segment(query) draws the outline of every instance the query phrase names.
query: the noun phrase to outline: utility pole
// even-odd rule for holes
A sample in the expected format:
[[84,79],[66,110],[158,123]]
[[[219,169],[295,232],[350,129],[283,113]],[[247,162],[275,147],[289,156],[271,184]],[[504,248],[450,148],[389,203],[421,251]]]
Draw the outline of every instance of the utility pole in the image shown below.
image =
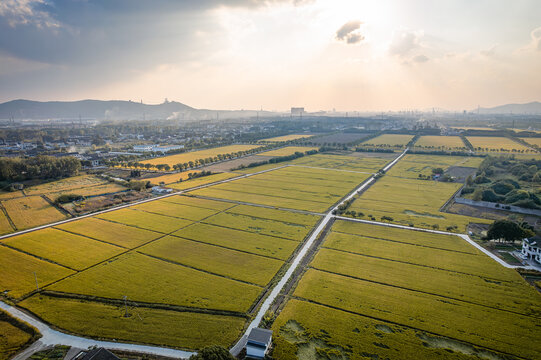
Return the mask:
[[125,312],[124,317],[127,317],[125,318],[129,317],[127,303],[127,297],[126,294],[123,298],[124,300],[125,308]]
[[39,293],[39,287],[37,277],[36,272],[33,272],[35,278],[36,288]]

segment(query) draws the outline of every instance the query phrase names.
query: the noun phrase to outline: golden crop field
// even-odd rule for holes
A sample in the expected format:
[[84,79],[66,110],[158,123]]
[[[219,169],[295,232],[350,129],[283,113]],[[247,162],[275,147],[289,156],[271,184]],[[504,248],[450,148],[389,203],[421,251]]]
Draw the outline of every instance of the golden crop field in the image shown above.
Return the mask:
[[223,275],[234,279],[252,283],[258,285],[265,286],[272,278],[282,265],[283,261],[278,260],[216,246],[172,236],[167,236],[141,248],[139,251],[153,256],[206,271]]
[[49,289],[57,291],[102,297],[112,299],[121,299],[126,295],[130,300],[148,303],[156,303],[241,312],[246,312],[261,291],[260,287],[203,272],[192,268],[175,264],[137,253],[132,252],[121,256],[115,259],[91,268],[50,286]]
[[291,240],[283,239],[255,233],[234,229],[224,228],[207,224],[197,223],[173,233],[173,235],[190,240],[198,241],[230,249],[237,250],[282,260],[286,260],[299,245],[299,242]]
[[393,134],[384,134],[365,141],[360,144],[365,145],[381,147],[403,147],[409,143],[413,139],[413,135]]
[[125,190],[127,189],[119,184],[110,183],[103,179],[93,175],[80,175],[29,187],[24,190],[27,195],[40,195],[45,194],[53,200],[58,196],[62,194],[75,194],[83,196],[88,196],[112,193]]
[[190,193],[199,195],[237,201],[242,201],[271,206],[319,212],[324,211],[369,177],[369,174],[354,172],[337,171],[326,169],[318,169],[296,166],[282,168],[245,178],[207,188],[196,190]]
[[445,170],[452,166],[469,167],[478,167],[484,159],[483,157],[457,156],[425,155],[415,154],[407,154],[388,171],[387,175],[417,179],[420,174],[427,176],[432,174],[432,170],[436,168],[441,168]]
[[[384,357],[405,359],[434,358],[464,359],[466,354],[483,354],[497,359],[503,353],[524,358],[534,358],[541,350],[541,345],[535,340],[539,334],[537,324],[541,314],[541,295],[515,271],[503,267],[459,238],[422,233],[407,229],[393,229],[390,237],[383,226],[337,221],[294,291],[295,300],[289,300],[273,325],[276,348],[273,355],[285,360],[300,357],[309,352],[332,354],[337,358],[359,359]],[[447,249],[437,249],[442,244],[447,244]],[[334,230],[349,230],[349,234]],[[468,246],[474,250],[464,252]],[[417,240],[421,233],[423,241]]]
[[0,200],[13,199],[11,198],[23,197],[24,195],[22,191],[20,190],[16,190],[18,191],[6,192],[0,192]]
[[169,233],[176,230],[191,224],[191,221],[181,219],[173,217],[155,214],[134,210],[130,208],[123,209],[109,212],[98,215],[96,217],[101,219],[132,226],[143,229],[165,233]]
[[230,208],[236,205],[228,202],[226,202],[208,199],[197,198],[190,195],[187,196],[181,195],[177,196],[173,196],[163,199],[163,201],[171,202],[179,204],[208,209],[218,211],[222,211]]
[[188,174],[191,173],[197,173],[200,171],[194,170],[190,170],[192,171],[187,171],[179,172],[171,174],[168,174],[156,177],[144,179],[143,181],[149,181],[154,185],[159,185],[163,182],[166,185],[173,184],[189,179]]
[[75,270],[81,270],[102,261],[124,252],[123,248],[88,238],[52,228],[44,229],[8,238],[1,242],[27,253],[46,259]]
[[295,154],[297,152],[305,153],[305,152],[313,150],[318,150],[318,148],[316,147],[311,147],[293,146],[290,146],[286,147],[261,153],[258,155],[265,156],[277,156],[275,157],[287,156]]
[[270,138],[259,140],[259,142],[284,142],[293,140],[309,138],[313,136],[312,134],[291,134],[289,135],[281,136]]
[[14,231],[14,230],[5,214],[3,212],[0,212],[0,235],[6,234]]
[[462,149],[466,150],[467,148],[459,136],[422,136],[415,142],[415,147],[421,147],[433,149],[441,149],[445,150]]
[[196,350],[208,345],[209,339],[215,344],[230,346],[239,335],[245,322],[245,318],[193,312],[187,312],[164,310],[141,307],[129,307],[129,317],[124,317],[124,307],[94,302],[41,296],[32,296],[19,304],[37,314],[49,323],[74,333],[97,338],[106,338],[139,343],[192,349]]
[[296,159],[290,162],[292,164],[297,165],[340,170],[374,173],[385,166],[391,160],[387,157],[363,157],[338,155],[316,154],[315,155],[307,156]]
[[16,299],[36,289],[35,275],[37,277],[38,285],[42,287],[67,276],[75,272],[60,265],[54,264],[6,247],[0,244],[0,274],[0,292],[6,292],[7,296]]
[[6,210],[9,216],[18,230],[30,228],[37,226],[66,219],[66,215],[65,215],[51,205],[40,196],[28,196],[28,197],[13,199],[2,201],[2,204]]
[[489,137],[471,136],[466,137],[470,142],[476,151],[483,152],[509,152],[530,151],[530,149],[521,144],[514,141],[508,138],[504,137]]
[[322,217],[308,214],[296,213],[261,207],[257,207],[245,205],[238,205],[226,211],[229,213],[239,214],[259,218],[281,221],[288,223],[309,226],[314,226]]
[[172,166],[176,164],[183,163],[182,164],[197,160],[211,157],[213,158],[219,154],[225,155],[235,153],[241,151],[245,151],[253,149],[260,147],[260,145],[230,145],[226,146],[202,150],[187,152],[163,157],[159,157],[143,161],[140,162],[153,165],[166,164],[172,167]]
[[20,326],[16,326],[19,322],[0,309],[0,360],[7,360],[9,359],[23,348],[29,344],[33,337],[33,334],[27,331],[23,330]]
[[522,138],[520,139],[532,145],[534,145],[540,147],[541,147],[541,138]]
[[127,248],[134,248],[164,235],[156,232],[138,228],[93,217],[86,218],[69,222],[55,227],[56,228],[95,239]]
[[186,205],[176,203],[168,201],[166,201],[166,199],[155,201],[144,203],[130,208],[150,213],[181,218],[193,221],[199,221],[217,213],[219,210],[214,210]]
[[496,129],[488,127],[474,127],[462,126],[460,127],[452,127],[452,129],[471,130],[492,131],[496,130]]
[[439,210],[452,195],[460,188],[462,184],[403,178],[392,176],[384,176],[354,201],[350,209],[364,214],[364,220],[371,215],[380,222],[382,216],[392,217],[394,223],[405,225],[412,224],[417,227],[428,228],[435,226],[443,230],[450,226],[457,226],[459,232],[465,232],[467,226],[470,222],[481,223],[489,223],[487,220],[441,212]]
[[169,184],[169,187],[178,190],[183,190],[193,188],[199,186],[221,181],[224,180],[233,178],[239,176],[238,174],[230,173],[219,173],[206,176],[192,179],[180,182],[174,183]]

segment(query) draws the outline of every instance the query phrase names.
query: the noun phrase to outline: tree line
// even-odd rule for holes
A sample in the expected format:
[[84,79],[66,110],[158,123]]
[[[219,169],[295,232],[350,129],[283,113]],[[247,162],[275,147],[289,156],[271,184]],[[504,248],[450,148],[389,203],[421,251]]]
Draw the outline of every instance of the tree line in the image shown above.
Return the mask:
[[61,157],[56,157],[40,155],[40,156],[25,158],[16,158],[0,157],[0,181],[14,182],[35,179],[58,179],[73,176],[77,174],[81,167],[81,163],[77,158],[69,156]]

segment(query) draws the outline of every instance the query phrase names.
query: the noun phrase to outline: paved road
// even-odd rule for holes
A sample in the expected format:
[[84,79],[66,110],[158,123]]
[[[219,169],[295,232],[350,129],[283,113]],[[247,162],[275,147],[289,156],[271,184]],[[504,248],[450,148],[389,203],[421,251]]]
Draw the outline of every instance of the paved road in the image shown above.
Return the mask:
[[[301,249],[284,275],[273,289],[260,308],[256,316],[249,325],[241,339],[234,345],[230,351],[235,357],[243,349],[246,342],[247,337],[252,329],[258,326],[266,312],[268,311],[271,305],[289,280],[314,242],[330,220],[335,216],[331,213],[338,208],[341,204],[350,199],[357,194],[357,192],[362,191],[371,185],[375,180],[375,176],[373,175],[347,195],[336,205],[328,211],[323,219],[312,233]],[[387,165],[384,169],[386,171],[390,168],[405,155],[408,150],[407,148],[403,153]]]
[[[101,341],[83,337],[66,334],[52,329],[47,325],[39,320],[1,301],[0,308],[15,317],[30,324],[39,330],[42,335],[41,339],[24,352],[16,356],[17,360],[22,360],[33,352],[55,344],[60,344],[85,349],[95,346],[126,351],[151,354],[175,358],[187,358],[194,353],[162,347],[148,346],[117,342]],[[247,336],[252,329],[258,326],[266,312],[292,275],[318,236],[332,218],[406,229],[410,230],[444,234],[458,235],[505,267],[510,268],[522,267],[509,265],[473,241],[467,235],[398,225],[331,215],[333,211],[346,201],[354,197],[359,191],[363,191],[374,183],[376,177],[372,176],[346,196],[325,214],[323,219],[318,225],[297,255],[287,271],[264,302],[253,321],[249,325],[244,335],[231,350],[234,355],[241,351],[245,344]],[[45,228],[97,214],[97,213],[39,227],[0,237],[0,239],[18,234]],[[219,183],[223,183],[278,169],[274,168],[225,180],[218,182],[197,187],[202,188]],[[137,202],[142,203],[157,200],[183,193],[183,191]],[[408,150],[407,148],[403,153],[385,167],[384,171],[388,170],[405,155]],[[101,212],[107,212],[134,205],[128,204],[123,206]],[[285,165],[279,168],[289,166]]]
[[[51,329],[49,326],[10,305],[0,301],[0,308],[15,317],[35,327],[43,336],[37,341],[41,344],[32,345],[32,350],[37,351],[51,345],[60,344],[83,349],[87,349],[92,346],[103,347],[110,349],[114,349],[141,353],[145,353],[170,357],[177,358],[187,358],[194,353],[161,347],[148,346],[117,342],[100,341],[83,337],[70,335]],[[30,355],[27,351],[24,355]]]

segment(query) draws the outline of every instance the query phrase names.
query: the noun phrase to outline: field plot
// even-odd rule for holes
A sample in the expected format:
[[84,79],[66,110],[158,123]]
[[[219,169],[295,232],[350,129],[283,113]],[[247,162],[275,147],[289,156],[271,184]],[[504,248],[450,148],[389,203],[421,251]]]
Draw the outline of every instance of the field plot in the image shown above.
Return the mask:
[[40,230],[2,240],[2,242],[12,247],[37,256],[76,270],[80,270],[123,252],[123,248],[56,229],[47,228]]
[[321,169],[315,169],[304,167],[297,166],[282,168],[224,184],[217,185],[207,188],[193,191],[191,194],[237,201],[294,209],[321,212],[327,209],[363,181],[368,178],[369,174]]
[[213,200],[196,198],[192,196],[178,196],[173,196],[163,199],[163,201],[172,202],[178,204],[207,209],[218,211],[222,211],[230,208],[235,205],[227,202]]
[[453,150],[458,149],[467,150],[467,147],[459,136],[422,136],[415,142],[415,147],[420,147],[432,149]]
[[370,139],[360,144],[363,145],[381,147],[400,147],[398,148],[404,147],[411,141],[413,137],[412,135],[390,134],[384,134],[374,138]]
[[520,139],[532,145],[534,145],[538,147],[541,147],[541,138],[533,138],[529,137],[531,138],[522,138]]
[[0,211],[0,235],[6,234],[15,231],[9,222],[8,218],[6,216],[3,211]]
[[37,258],[15,250],[10,249],[4,246],[0,246],[0,276],[0,292],[6,292],[7,296],[14,298],[18,298],[36,289],[36,284],[34,274],[35,272],[40,288],[75,272],[61,266],[41,260]]
[[205,159],[211,157],[213,158],[219,155],[226,155],[245,151],[261,147],[258,145],[231,145],[227,146],[182,153],[163,157],[159,157],[148,160],[142,161],[140,162],[153,165],[166,164],[172,167],[173,165],[181,163],[182,164],[201,159]]
[[299,243],[295,241],[268,236],[235,229],[230,229],[201,223],[197,223],[173,233],[174,236],[219,246],[226,248],[269,257],[282,260],[286,260],[297,247]]
[[268,283],[284,263],[279,260],[211,245],[194,241],[187,240],[172,236],[168,236],[141,248],[140,251],[153,256],[214,273],[220,274],[235,279],[259,285],[264,286]]
[[53,201],[62,194],[74,194],[82,196],[91,196],[112,193],[127,190],[123,186],[105,181],[105,180],[93,175],[81,175],[50,182],[27,188],[24,190],[27,195],[46,195]]
[[333,134],[322,136],[315,138],[306,139],[306,142],[315,145],[335,145],[342,144],[340,145],[349,144],[353,144],[368,136],[368,133],[336,133],[338,134]]
[[27,324],[22,324],[1,310],[0,311],[0,360],[8,360],[15,354],[30,343],[34,336],[34,331]]
[[313,227],[322,217],[313,215],[297,213],[266,208],[243,205],[239,205],[226,211],[229,213],[245,215],[253,217],[281,221],[286,223],[302,225]]
[[126,295],[130,300],[148,303],[158,303],[200,308],[246,312],[261,290],[260,287],[199,271],[192,268],[175,264],[137,253],[128,253],[108,262],[89,269],[55,284],[47,288],[57,291],[102,297],[112,299],[121,299]]
[[200,172],[196,170],[192,170],[190,171],[186,171],[170,174],[168,174],[156,177],[141,179],[144,181],[150,181],[151,184],[155,185],[159,185],[163,182],[166,185],[177,183],[183,181],[188,180],[189,178],[188,174],[191,173],[196,173]]
[[90,217],[74,221],[69,222],[56,227],[56,228],[95,239],[127,248],[132,248],[138,246],[162,236],[163,234],[118,223],[108,221],[97,218]]
[[139,211],[128,208],[97,215],[96,217],[101,219],[123,224],[134,226],[140,228],[164,233],[168,233],[189,225],[191,221],[181,219],[173,217],[166,216]]
[[385,166],[391,159],[384,157],[366,157],[339,155],[316,154],[311,156],[299,158],[292,161],[291,164],[297,165],[340,170],[374,173]]
[[[384,176],[353,202],[350,209],[362,213],[366,216],[371,216],[380,221],[383,216],[392,218],[392,222],[407,225],[412,224],[417,227],[428,228],[436,227],[444,230],[448,227],[457,226],[459,232],[464,232],[467,226],[473,219],[468,217],[440,212],[440,207],[460,188],[461,184],[402,178],[391,176]],[[473,221],[486,224],[486,220],[477,219]]]
[[239,176],[238,174],[228,173],[218,173],[207,176],[198,178],[196,178],[185,181],[175,183],[171,183],[169,187],[178,190],[183,190],[187,189],[220,181],[228,179]]
[[45,321],[71,332],[99,338],[106,338],[141,343],[154,344],[191,349],[198,349],[207,346],[210,338],[216,344],[229,347],[242,330],[245,319],[241,317],[214,315],[192,312],[173,311],[139,307],[128,307],[129,317],[124,317],[124,307],[94,302],[40,296],[34,296],[23,301],[20,305],[41,316]]
[[[482,253],[474,249],[473,253],[456,250],[438,250],[433,248],[444,244],[451,245],[454,240],[457,249],[462,249],[462,239],[423,233],[422,242],[417,239],[419,232],[408,230],[394,230],[392,236],[384,238],[386,232],[376,225],[356,224],[344,225],[338,220],[293,293],[297,300],[290,300],[273,325],[277,345],[274,355],[282,359],[292,359],[308,352],[322,352],[352,359],[387,357],[405,359],[432,358],[466,359],[466,354],[498,359],[504,354],[533,359],[541,350],[541,345],[535,339],[539,337],[538,323],[541,318],[541,296],[513,270],[504,268]],[[448,261],[446,270],[433,266],[452,256],[457,261]],[[336,225],[352,234],[339,233],[340,239],[334,238]],[[386,248],[378,248],[384,242]]]
[[300,139],[304,139],[309,138],[313,136],[312,134],[291,134],[289,135],[281,136],[270,138],[259,140],[259,142],[283,142],[295,140]]
[[530,151],[530,149],[521,144],[514,141],[508,138],[504,137],[489,137],[471,136],[466,137],[471,143],[473,147],[476,151],[483,152],[513,152]]
[[480,157],[458,156],[423,155],[413,154],[407,154],[389,170],[388,175],[410,178],[418,178],[421,173],[423,176],[432,175],[432,170],[436,168],[441,168],[445,170],[452,166],[471,167],[477,168],[480,165],[484,158]]
[[130,208],[150,213],[181,218],[193,221],[199,221],[217,213],[219,211],[199,207],[195,207],[167,201],[165,199],[144,203]]
[[16,190],[18,191],[6,192],[0,192],[0,200],[13,199],[11,198],[23,197],[24,195],[22,191],[20,190]]
[[318,150],[318,148],[314,147],[291,146],[289,146],[287,147],[286,147],[261,153],[260,155],[265,156],[278,157],[283,156],[287,156],[295,154],[297,152],[305,153],[306,152],[314,150]]
[[40,196],[30,196],[28,197],[13,199],[2,201],[2,204],[6,210],[9,216],[18,230],[26,229],[37,226],[62,220],[67,217]]

